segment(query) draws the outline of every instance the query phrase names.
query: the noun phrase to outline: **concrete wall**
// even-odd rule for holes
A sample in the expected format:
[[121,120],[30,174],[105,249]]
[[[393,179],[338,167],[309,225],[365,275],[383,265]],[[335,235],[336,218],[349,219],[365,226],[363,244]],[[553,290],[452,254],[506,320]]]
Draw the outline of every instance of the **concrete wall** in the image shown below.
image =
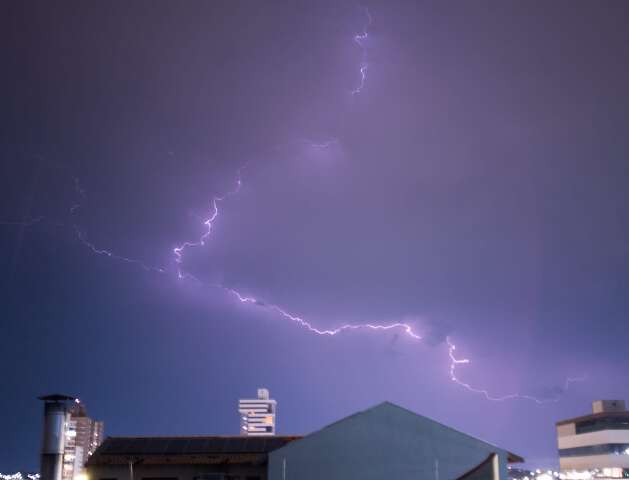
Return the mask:
[[271,453],[269,459],[269,480],[345,480],[349,479],[372,480],[408,479],[437,480],[447,480],[456,479],[482,462],[493,452],[497,453],[500,478],[507,480],[507,452],[469,436],[389,403],[385,403],[366,411],[351,416]]

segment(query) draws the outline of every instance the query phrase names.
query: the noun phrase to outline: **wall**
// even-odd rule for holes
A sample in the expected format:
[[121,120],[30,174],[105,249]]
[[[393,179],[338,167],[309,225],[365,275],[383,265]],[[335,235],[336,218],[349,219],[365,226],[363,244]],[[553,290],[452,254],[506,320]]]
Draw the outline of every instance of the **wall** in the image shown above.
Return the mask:
[[[558,440],[557,444],[561,455],[561,450],[565,449],[612,444],[617,445],[622,444],[629,445],[629,430],[603,430],[592,432],[577,434],[574,428],[574,424],[566,424],[559,427],[564,427],[573,426],[572,434],[568,434],[566,430],[560,430],[558,426]],[[560,456],[560,470],[576,470],[611,467],[621,467],[629,469],[629,454],[580,454],[577,456]]]

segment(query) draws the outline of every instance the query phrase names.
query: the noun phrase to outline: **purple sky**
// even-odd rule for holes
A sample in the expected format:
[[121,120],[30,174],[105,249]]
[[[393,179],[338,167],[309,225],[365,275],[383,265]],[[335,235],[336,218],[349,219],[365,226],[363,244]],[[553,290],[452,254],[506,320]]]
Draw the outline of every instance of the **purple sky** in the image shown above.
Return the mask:
[[[366,26],[365,9],[355,2],[157,2],[9,1],[0,6],[0,57],[3,106],[0,110],[0,247],[1,338],[0,471],[37,470],[40,444],[40,395],[55,392],[79,395],[110,434],[237,434],[236,402],[264,385],[279,402],[278,429],[283,434],[306,433],[386,399],[523,455],[534,466],[556,465],[554,421],[588,412],[593,398],[629,398],[627,332],[629,269],[629,125],[628,6],[623,2],[369,2],[373,22],[363,43],[369,68],[363,89],[357,95],[363,51],[353,38]],[[419,342],[397,331],[347,331],[333,337],[319,336],[267,308],[244,304],[212,284],[220,284],[288,310],[323,330],[350,324],[406,323],[426,338]],[[497,397],[514,393],[559,401],[539,405],[523,398],[494,403],[450,380],[447,335],[470,364],[457,366],[457,378]],[[238,169],[244,166],[241,191],[225,200],[204,248],[187,248],[181,266],[174,263],[173,247],[202,237],[213,198],[235,189]],[[162,274],[94,251],[85,243],[166,270]],[[204,282],[177,279],[178,267]],[[564,391],[566,377],[588,376]]]

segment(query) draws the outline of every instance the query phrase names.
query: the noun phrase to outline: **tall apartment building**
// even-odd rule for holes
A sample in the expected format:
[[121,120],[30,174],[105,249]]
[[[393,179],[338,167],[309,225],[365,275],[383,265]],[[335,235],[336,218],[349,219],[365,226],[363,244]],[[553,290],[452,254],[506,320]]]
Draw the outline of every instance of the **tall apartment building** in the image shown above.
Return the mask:
[[621,400],[598,400],[593,402],[592,414],[556,422],[557,438],[560,461],[560,468],[565,478],[583,478],[583,472],[595,472],[596,478],[614,479],[621,478],[629,478],[629,412],[625,407],[625,402]]
[[240,434],[247,436],[270,436],[275,435],[275,430],[276,410],[277,402],[269,397],[269,391],[263,387],[257,390],[257,399],[239,399],[238,409],[240,416]]
[[62,476],[63,480],[73,480],[82,477],[84,466],[88,459],[96,449],[103,442],[104,424],[102,421],[95,421],[88,416],[84,405],[77,400],[69,409],[66,415],[65,428],[65,442],[63,460],[63,467]]

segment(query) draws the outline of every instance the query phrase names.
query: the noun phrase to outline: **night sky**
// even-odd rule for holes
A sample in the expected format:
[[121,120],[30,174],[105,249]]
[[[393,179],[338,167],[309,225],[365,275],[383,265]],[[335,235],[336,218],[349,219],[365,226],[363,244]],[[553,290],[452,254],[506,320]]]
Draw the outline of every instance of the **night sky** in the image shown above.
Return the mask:
[[[109,435],[237,434],[237,400],[267,386],[278,403],[278,432],[303,434],[386,399],[518,453],[533,466],[556,466],[554,421],[588,412],[594,398],[629,398],[627,332],[629,305],[629,38],[627,2],[469,2],[209,1],[15,1],[0,5],[0,175],[1,321],[0,471],[38,470],[42,408],[35,396],[56,392],[80,396],[92,416],[104,420]],[[425,339],[417,342],[400,328],[383,331],[360,329],[322,337],[268,307],[274,304],[324,330],[347,324],[408,324]],[[242,188],[224,200],[204,246],[187,248],[179,265],[172,248],[201,239],[214,197],[236,190],[239,170]],[[447,338],[457,345],[456,356],[472,362],[457,365],[456,378],[495,397],[516,393],[535,397],[543,403],[521,398],[494,402],[451,380]],[[265,302],[242,304],[226,287]],[[367,24],[366,5],[373,21],[365,39],[355,41]],[[363,54],[368,64],[362,91],[352,94],[360,85]],[[565,386],[566,377],[586,379]]]

